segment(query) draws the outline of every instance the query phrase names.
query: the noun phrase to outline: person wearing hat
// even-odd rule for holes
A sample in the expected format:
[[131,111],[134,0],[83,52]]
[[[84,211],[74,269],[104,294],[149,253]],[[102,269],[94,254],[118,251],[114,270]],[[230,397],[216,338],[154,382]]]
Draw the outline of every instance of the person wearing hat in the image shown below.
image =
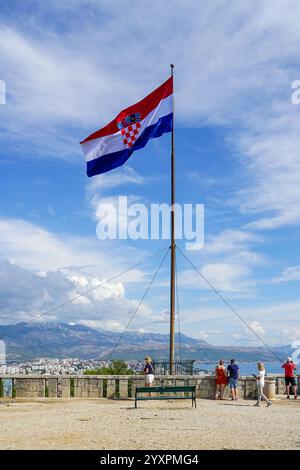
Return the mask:
[[294,395],[294,399],[297,399],[297,390],[295,376],[294,372],[297,368],[295,364],[293,362],[291,358],[292,357],[287,357],[287,358],[286,362],[281,367],[285,369],[285,380],[287,399],[291,398],[290,397],[290,386],[294,387],[293,388]]
[[151,363],[152,361],[151,357],[150,356],[146,356],[144,360],[145,362],[144,371],[143,369],[145,376],[145,385],[146,387],[150,387],[152,384],[154,380],[154,369]]

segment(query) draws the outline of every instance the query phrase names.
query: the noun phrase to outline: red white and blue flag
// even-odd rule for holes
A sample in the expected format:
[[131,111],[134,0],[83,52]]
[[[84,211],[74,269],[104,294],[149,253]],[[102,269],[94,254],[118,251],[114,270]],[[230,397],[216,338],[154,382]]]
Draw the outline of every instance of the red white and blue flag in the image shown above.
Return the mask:
[[149,139],[160,137],[165,133],[172,131],[173,119],[172,99],[173,91],[173,77],[170,77],[167,81],[139,102],[121,111],[114,120],[101,129],[96,131],[81,142],[80,143],[87,162],[87,174],[89,177],[109,171],[124,164],[132,154],[136,150],[143,148],[147,143]]

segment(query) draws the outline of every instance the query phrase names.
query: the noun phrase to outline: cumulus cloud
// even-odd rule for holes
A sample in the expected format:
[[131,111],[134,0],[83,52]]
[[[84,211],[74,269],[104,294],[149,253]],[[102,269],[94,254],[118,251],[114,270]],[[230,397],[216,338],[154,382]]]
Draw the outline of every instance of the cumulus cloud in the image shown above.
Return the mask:
[[[57,310],[46,312],[103,283],[106,279],[93,277],[86,274],[77,275],[72,270],[60,271],[52,271],[37,273],[14,264],[7,260],[1,260],[0,266],[1,323],[15,323],[19,321],[59,321],[79,323],[92,327],[111,330],[123,330],[132,314],[138,306],[138,300],[127,299],[124,285],[117,281],[105,284]],[[146,302],[140,309],[136,325],[144,325],[146,316],[152,312]]]
[[[22,155],[30,148],[30,155],[81,158],[78,142],[83,135],[101,126],[119,111],[120,103],[125,106],[139,99],[167,76],[171,49],[176,68],[176,99],[177,119],[178,125],[232,124],[237,126],[234,139],[229,133],[228,139],[241,165],[241,178],[247,178],[247,186],[237,194],[236,202],[243,213],[252,214],[256,218],[248,223],[248,228],[255,230],[267,230],[298,223],[300,219],[298,182],[299,178],[299,113],[290,100],[291,84],[295,77],[298,52],[295,46],[300,38],[297,20],[300,7],[298,2],[291,0],[283,4],[279,1],[254,2],[248,1],[232,6],[221,0],[196,5],[193,1],[161,4],[157,2],[129,7],[129,3],[119,4],[87,0],[83,2],[72,1],[68,7],[58,2],[36,6],[29,20],[19,11],[7,9],[8,21],[0,23],[0,59],[8,92],[8,104],[1,108],[1,135],[6,148],[23,148]],[[104,176],[94,180],[87,191],[94,193],[96,188],[118,184],[119,174],[108,179]],[[142,184],[142,178],[128,171],[124,181]],[[115,44],[125,44],[131,54],[121,54]],[[132,69],[139,63],[138,79],[132,84]],[[140,62],[140,56],[147,56],[147,61]],[[60,29],[54,20],[60,17]],[[122,73],[115,73],[117,64]],[[93,14],[85,16],[86,8]],[[166,70],[162,71],[162,63],[166,63]]]
[[[106,245],[106,249],[99,250],[99,241],[94,237],[89,238],[85,237],[59,235],[51,232],[38,225],[34,224],[22,219],[0,219],[0,257],[6,258],[24,267],[39,271],[43,271],[56,270],[70,266],[76,267],[80,270],[84,267],[86,271],[100,275],[104,274],[108,277],[112,276],[118,273],[132,265],[132,253],[135,252],[134,248],[124,251],[120,246],[117,250],[115,246]],[[145,272],[140,269],[136,268],[126,275],[125,282],[138,282],[144,280]],[[148,256],[139,250],[138,255],[142,259],[143,255]],[[111,256],[112,253],[118,256]]]
[[[23,220],[0,219],[0,273],[1,323],[14,323],[18,321],[27,321],[48,310],[75,297],[90,288],[91,292],[58,310],[41,317],[45,320],[67,321],[81,323],[99,328],[122,330],[139,304],[140,292],[139,284],[148,281],[148,268],[153,273],[153,262],[135,268],[119,278],[96,289],[93,288],[130,267],[134,262],[147,257],[147,253],[140,249],[138,253],[133,249],[124,250],[120,248],[119,254],[114,245],[104,250],[99,250],[96,239],[60,236],[50,232],[39,226]],[[135,322],[135,328],[144,327],[148,317],[154,312],[145,300],[140,307]],[[154,321],[162,318],[158,314],[153,316]],[[130,285],[131,295],[127,295],[126,290]]]
[[249,323],[250,328],[258,335],[260,336],[264,336],[266,333],[263,327],[259,321],[253,321]]
[[201,254],[202,258],[211,260],[215,259],[222,260],[228,263],[240,265],[249,267],[264,264],[267,262],[266,256],[257,252],[257,245],[262,244],[264,241],[263,237],[249,230],[233,229],[227,229],[214,235],[208,235]]
[[282,282],[299,281],[300,279],[300,266],[298,265],[296,266],[292,266],[284,268],[281,275],[277,277],[272,278],[264,282],[271,284],[284,283]]
[[[249,101],[252,109],[262,111],[261,103],[272,104],[272,94],[285,84],[290,72],[285,69],[286,62],[297,59],[297,44],[299,37],[297,18],[300,6],[296,1],[280,2],[260,2],[246,1],[237,5],[230,5],[222,0],[198,4],[192,1],[165,3],[155,1],[150,4],[136,4],[133,9],[128,1],[117,5],[113,3],[91,1],[80,2],[72,1],[69,7],[53,1],[50,7],[40,3],[31,15],[22,16],[22,11],[7,13],[9,21],[0,25],[1,62],[8,88],[10,106],[5,106],[6,120],[2,124],[5,133],[26,146],[26,135],[30,136],[30,150],[37,146],[40,153],[43,144],[47,155],[68,156],[80,155],[78,146],[61,126],[62,122],[76,133],[93,130],[103,124],[119,111],[120,102],[125,106],[134,102],[167,77],[171,49],[172,60],[176,65],[176,105],[178,122],[184,124],[241,122],[252,125],[249,115]],[[132,87],[133,71],[139,63],[139,74]],[[125,44],[130,54],[122,54],[117,44]],[[139,57],[147,57],[147,61],[141,61]],[[60,17],[59,29],[56,21]],[[116,74],[116,68],[123,71]],[[32,139],[32,133],[39,138]]]
[[[156,2],[131,8],[126,1],[116,9],[115,3],[87,1],[83,2],[72,1],[69,6],[54,2],[46,6],[40,3],[30,16],[30,21],[20,12],[7,10],[8,21],[0,24],[0,59],[9,91],[9,104],[0,109],[5,119],[1,119],[2,135],[6,145],[30,150],[30,155],[81,158],[78,143],[80,132],[89,132],[102,125],[119,111],[120,103],[131,104],[167,77],[171,50],[176,67],[176,105],[178,125],[236,125],[235,137],[228,133],[228,139],[241,166],[239,177],[247,179],[246,187],[237,194],[236,201],[241,211],[256,217],[247,226],[254,230],[271,229],[299,222],[299,162],[297,156],[299,145],[299,114],[290,101],[291,83],[295,78],[296,69],[293,65],[299,56],[295,44],[300,40],[297,18],[300,6],[298,2],[291,0],[283,4],[279,1],[254,2],[248,1],[232,6],[221,0],[199,5],[192,1],[167,4]],[[87,192],[94,193],[100,189],[120,183],[120,173],[112,177],[101,176],[91,182]],[[142,178],[128,170],[123,181],[142,184]],[[130,54],[121,54],[116,51],[116,44],[125,44]],[[139,74],[132,87],[132,69],[139,62]],[[140,63],[140,56],[147,56],[147,61]],[[123,74],[115,74],[116,64]],[[251,260],[251,253],[244,252],[244,256]],[[162,63],[166,63],[166,70],[162,71]],[[59,28],[55,20],[61,18]],[[88,9],[92,15],[83,14]]]
[[[239,344],[255,346],[262,345],[256,337],[236,316],[229,308],[213,296],[207,296],[199,295],[192,307],[182,306],[180,314],[182,325],[193,333],[190,334],[195,337],[198,331],[205,331],[208,335],[207,341],[213,344]],[[234,301],[233,306],[238,312],[242,319],[268,344],[273,345],[278,344],[289,345],[295,340],[299,340],[299,320],[300,302],[295,301],[279,302],[272,300],[263,304],[258,300],[257,305],[239,304]]]
[[[201,258],[203,273],[221,290],[229,292],[249,292],[253,286],[252,268],[267,261],[252,247],[264,242],[257,232],[300,224],[299,161],[299,108],[290,102],[291,83],[297,76],[300,4],[294,0],[283,2],[276,0],[262,2],[249,0],[233,4],[220,0],[198,3],[193,1],[153,2],[131,6],[130,2],[99,2],[94,0],[38,2],[27,1],[27,5],[35,6],[24,13],[21,8],[6,8],[6,21],[0,22],[0,52],[1,78],[7,84],[7,104],[0,107],[0,129],[1,149],[23,158],[64,158],[74,162],[82,161],[78,140],[111,119],[121,108],[138,100],[166,78],[170,61],[175,61],[176,95],[176,126],[223,126],[232,157],[238,164],[238,170],[231,181],[239,181],[241,188],[229,203],[249,219],[247,224],[235,230],[227,230],[209,238]],[[96,279],[119,271],[137,254],[133,250],[128,254],[110,247],[101,251],[95,240],[56,235],[35,224],[24,221],[1,219],[0,224],[0,254],[26,271],[41,292],[46,305],[52,301],[54,291],[44,285],[60,281],[68,293],[76,291],[86,275],[89,286]],[[127,183],[142,185],[146,179],[129,169],[95,178],[87,186],[88,201],[94,209],[104,196],[102,192]],[[272,317],[282,315],[293,319],[297,301],[258,310],[258,314]],[[126,300],[114,290],[107,299],[84,299],[73,308],[92,308],[95,302],[121,302],[126,308]],[[285,282],[298,279],[298,267],[290,266],[271,282]],[[198,274],[186,271],[181,275],[184,285],[202,286]],[[145,280],[145,272],[137,270],[126,277],[126,282]],[[71,274],[57,269],[80,264],[79,268]],[[20,294],[20,304],[25,310],[27,293]],[[98,325],[102,320],[88,316],[85,320]],[[32,308],[40,308],[36,298]],[[49,214],[54,215],[54,208],[48,207]],[[126,43],[126,54],[120,46]],[[157,318],[164,318],[164,313],[158,313]],[[88,267],[82,275],[82,267]]]
[[300,167],[298,152],[300,142],[298,130],[300,123],[300,116],[295,109],[295,105],[290,104],[283,109],[280,107],[268,120],[268,128],[266,129],[261,116],[260,129],[255,134],[250,133],[246,136],[241,136],[239,143],[242,154],[246,157],[245,163],[251,178],[249,186],[240,191],[238,195],[238,199],[242,213],[249,213],[255,216],[255,220],[248,223],[245,228],[255,230],[273,230],[281,227],[299,224],[300,220],[300,194],[299,189]]
[[143,185],[145,182],[145,177],[141,176],[137,172],[127,165],[118,169],[111,173],[107,174],[108,173],[97,175],[89,180],[87,187],[87,194],[88,198],[92,198],[96,195],[102,194],[105,190],[127,185],[127,184],[134,185]]
[[[202,266],[200,270],[201,274],[218,290],[230,293],[248,292],[254,284],[249,275],[250,271],[248,267],[243,265],[227,263],[210,263]],[[212,290],[209,286],[195,270],[182,270],[178,276],[178,282],[181,287],[192,289],[199,289]]]
[[209,334],[207,332],[203,331],[197,331],[194,337],[201,340],[205,340],[205,341],[209,338]]
[[55,273],[49,272],[42,275],[36,274],[25,269],[6,260],[2,260],[0,265],[1,313],[1,322],[6,323],[14,323],[19,320],[29,319],[31,315],[40,311],[40,309],[47,309],[56,302],[62,301],[64,292],[72,289],[72,283],[60,272]]

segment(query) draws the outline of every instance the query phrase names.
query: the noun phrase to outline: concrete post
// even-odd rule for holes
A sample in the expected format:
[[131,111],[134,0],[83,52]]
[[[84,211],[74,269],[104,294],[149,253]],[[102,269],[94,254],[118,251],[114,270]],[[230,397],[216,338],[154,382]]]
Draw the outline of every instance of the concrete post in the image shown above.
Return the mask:
[[48,390],[48,397],[51,398],[57,398],[58,394],[58,382],[57,378],[50,378],[46,379],[46,386]]
[[107,398],[115,398],[115,383],[116,383],[115,379],[107,379]]
[[57,396],[61,398],[70,398],[70,379],[68,378],[58,378],[57,381]]
[[123,378],[119,380],[119,398],[128,398],[128,379],[123,379]]

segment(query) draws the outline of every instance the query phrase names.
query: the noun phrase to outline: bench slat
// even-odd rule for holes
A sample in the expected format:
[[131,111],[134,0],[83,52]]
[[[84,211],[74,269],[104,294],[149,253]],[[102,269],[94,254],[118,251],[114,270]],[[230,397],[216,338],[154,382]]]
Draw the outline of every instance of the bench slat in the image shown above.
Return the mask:
[[190,399],[193,397],[189,396],[154,396],[152,397],[139,397],[138,400],[167,400],[184,399]]
[[137,387],[136,390],[137,393],[142,393],[147,392],[145,393],[154,392],[168,392],[166,391],[173,392],[191,392],[195,391],[195,386],[181,386],[175,387],[177,386],[154,386],[152,387]]

